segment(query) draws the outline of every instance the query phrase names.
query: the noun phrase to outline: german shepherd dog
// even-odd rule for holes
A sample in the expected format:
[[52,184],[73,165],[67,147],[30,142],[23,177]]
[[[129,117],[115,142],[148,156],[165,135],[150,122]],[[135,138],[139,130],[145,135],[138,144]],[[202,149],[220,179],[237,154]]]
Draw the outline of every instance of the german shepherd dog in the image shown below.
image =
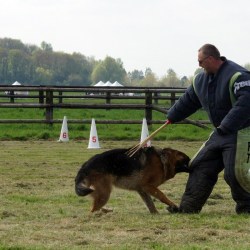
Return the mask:
[[187,155],[177,150],[166,148],[162,149],[154,147],[141,148],[133,157],[126,156],[127,149],[113,149],[94,156],[84,163],[80,169],[75,179],[75,190],[77,195],[84,196],[91,194],[93,201],[91,212],[101,210],[106,211],[103,207],[108,201],[112,190],[112,186],[129,190],[137,191],[151,213],[158,213],[151,196],[168,205],[168,210],[172,212],[178,212],[178,207],[161,192],[157,187],[165,182],[165,181],[174,177],[177,172],[189,172],[188,164],[190,159]]

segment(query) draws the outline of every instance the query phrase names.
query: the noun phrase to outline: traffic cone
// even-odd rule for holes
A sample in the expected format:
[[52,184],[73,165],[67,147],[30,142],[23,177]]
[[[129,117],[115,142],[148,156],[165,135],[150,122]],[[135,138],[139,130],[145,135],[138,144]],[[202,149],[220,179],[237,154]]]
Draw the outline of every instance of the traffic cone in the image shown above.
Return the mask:
[[66,142],[69,141],[68,129],[67,122],[67,118],[68,117],[64,116],[62,125],[61,130],[60,137],[58,141],[62,142]]
[[[141,134],[141,138],[140,142],[144,141],[149,135],[149,133],[146,119],[144,118],[143,117],[142,129]],[[145,145],[144,147],[150,147],[151,145],[151,141],[149,140]]]
[[88,147],[88,149],[96,149],[100,148],[97,132],[96,128],[95,119],[92,119],[90,134],[89,142]]

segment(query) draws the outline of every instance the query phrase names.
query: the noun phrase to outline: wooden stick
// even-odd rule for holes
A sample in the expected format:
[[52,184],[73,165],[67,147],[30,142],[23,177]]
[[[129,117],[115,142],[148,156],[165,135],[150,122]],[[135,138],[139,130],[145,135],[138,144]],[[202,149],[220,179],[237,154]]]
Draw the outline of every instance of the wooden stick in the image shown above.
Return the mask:
[[141,148],[151,139],[160,131],[164,128],[169,124],[171,123],[168,121],[165,123],[160,127],[156,130],[154,132],[141,142],[136,145],[129,150],[128,150],[126,154],[130,157],[131,157]]

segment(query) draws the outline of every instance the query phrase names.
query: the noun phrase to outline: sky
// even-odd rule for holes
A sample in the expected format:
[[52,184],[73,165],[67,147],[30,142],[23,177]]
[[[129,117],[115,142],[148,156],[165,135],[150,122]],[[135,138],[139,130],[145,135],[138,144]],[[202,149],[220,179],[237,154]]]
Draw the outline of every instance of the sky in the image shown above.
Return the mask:
[[0,20],[0,38],[20,39],[23,43],[40,46],[43,40],[52,45],[54,51],[60,51],[68,53],[78,52],[88,57],[93,57],[97,60],[104,60],[107,55],[116,59],[120,58],[126,71],[141,70],[145,72],[145,68],[151,68],[158,78],[165,76],[170,68],[174,70],[179,77],[186,76],[192,76],[198,67],[197,56],[198,49],[205,43],[212,43],[219,49],[222,55],[242,65],[250,62],[250,0],[231,0],[0,0],[1,11]]

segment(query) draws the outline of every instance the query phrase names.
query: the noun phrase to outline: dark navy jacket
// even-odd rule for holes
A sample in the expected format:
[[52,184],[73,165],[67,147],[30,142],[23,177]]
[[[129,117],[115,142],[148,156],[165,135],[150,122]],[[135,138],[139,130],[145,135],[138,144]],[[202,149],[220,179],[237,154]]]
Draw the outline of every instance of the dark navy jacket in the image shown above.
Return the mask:
[[[189,86],[183,96],[178,101],[169,111],[167,116],[170,121],[174,123],[182,120],[195,112],[202,107],[208,114],[210,121],[216,127],[220,127],[224,133],[234,133],[243,128],[250,126],[250,72],[239,65],[222,57],[224,62],[216,74],[217,75],[209,75],[204,72],[200,73],[195,77],[193,85]],[[236,100],[233,105],[230,96],[230,78],[237,72],[241,73],[236,79],[232,86],[231,93],[232,91]]]

